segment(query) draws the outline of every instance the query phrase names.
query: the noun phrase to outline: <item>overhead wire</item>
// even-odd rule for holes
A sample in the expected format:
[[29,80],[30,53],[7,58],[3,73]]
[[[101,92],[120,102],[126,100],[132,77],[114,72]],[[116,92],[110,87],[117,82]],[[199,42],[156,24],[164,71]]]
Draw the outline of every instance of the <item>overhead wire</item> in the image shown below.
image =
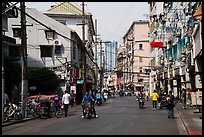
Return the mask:
[[[41,25],[50,30],[52,30],[52,29],[43,23],[34,18],[26,12],[25,11],[26,16],[30,17],[31,19],[37,22]],[[76,43],[75,42],[75,41],[70,38],[69,38],[66,36],[65,36],[62,34],[56,31],[54,32],[56,33],[64,38],[69,40],[73,42],[73,43],[79,47],[80,46]],[[81,47],[82,49],[83,51],[84,49],[84,53],[85,51],[88,56],[90,60],[93,64],[98,65],[95,61],[94,63],[94,59],[93,61],[92,56],[91,58],[89,53],[88,53],[86,48],[85,47]],[[17,9],[21,11],[21,9],[17,7]]]
[[[133,7],[135,3],[131,4],[130,8],[128,8],[128,10],[124,16],[120,23],[116,28],[115,31],[112,32],[115,32],[117,35],[116,31],[117,32],[122,28],[121,25],[125,23],[123,22],[127,21],[125,20],[129,15],[129,14]],[[110,38],[111,39],[113,36],[110,37]]]

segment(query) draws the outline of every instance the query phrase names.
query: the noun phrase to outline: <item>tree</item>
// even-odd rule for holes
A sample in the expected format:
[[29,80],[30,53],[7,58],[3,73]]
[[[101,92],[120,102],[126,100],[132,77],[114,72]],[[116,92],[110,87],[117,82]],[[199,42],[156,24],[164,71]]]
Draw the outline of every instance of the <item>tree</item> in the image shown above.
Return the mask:
[[61,80],[60,79],[55,73],[55,72],[51,70],[48,68],[41,68],[37,69],[33,69],[28,71],[28,83],[29,87],[34,86],[36,87],[36,89],[34,93],[33,92],[29,90],[29,95],[35,95],[41,93],[41,94],[45,94],[49,95],[50,94],[54,94],[57,90]]
[[21,78],[21,67],[19,63],[12,61],[6,61],[4,62],[4,66],[5,74],[4,72],[5,87],[5,91],[8,95],[8,98],[9,96],[11,102],[13,102],[14,97],[18,100],[20,97],[20,93],[19,89],[14,95],[13,89],[12,89],[14,85],[19,86],[20,86]]

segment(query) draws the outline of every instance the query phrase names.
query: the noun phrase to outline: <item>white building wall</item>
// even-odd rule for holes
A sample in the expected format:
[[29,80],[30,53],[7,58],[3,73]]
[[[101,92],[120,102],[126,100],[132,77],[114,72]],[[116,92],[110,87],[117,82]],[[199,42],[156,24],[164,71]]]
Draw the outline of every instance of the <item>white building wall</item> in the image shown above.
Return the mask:
[[[71,60],[71,45],[70,40],[66,39],[61,36],[57,34],[55,35],[53,40],[47,40],[45,35],[45,31],[43,30],[49,30],[32,19],[27,16],[26,15],[27,23],[25,24],[33,24],[33,26],[27,26],[27,43],[28,63],[28,67],[49,67],[62,66],[62,63],[64,63]],[[69,38],[70,38],[72,29],[70,29],[66,26],[43,14],[34,9],[26,9],[26,12],[34,18],[59,33]],[[54,41],[54,40],[58,39],[62,44],[64,50],[63,50],[62,54],[59,58],[61,62],[58,61],[55,55],[52,59],[51,57],[41,58],[40,44],[41,45],[53,45]],[[9,29],[7,35],[9,36],[13,36],[13,33],[12,28],[16,28],[16,26],[11,26],[14,25],[20,25],[20,21],[20,17],[18,18],[13,18],[9,19],[8,23],[9,25]],[[16,43],[18,44],[22,43],[20,38],[16,38]],[[19,27],[21,26],[17,27],[18,28],[21,28]]]

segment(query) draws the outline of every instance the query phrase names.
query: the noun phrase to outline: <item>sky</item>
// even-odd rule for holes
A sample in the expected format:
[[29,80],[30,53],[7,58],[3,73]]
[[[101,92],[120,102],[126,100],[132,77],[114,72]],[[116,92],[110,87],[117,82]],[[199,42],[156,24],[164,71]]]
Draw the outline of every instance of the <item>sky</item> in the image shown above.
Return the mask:
[[[102,41],[116,41],[120,44],[122,44],[122,39],[134,21],[142,19],[142,20],[146,20],[148,19],[146,15],[147,15],[149,11],[147,2],[85,2],[85,10],[93,15],[93,21],[95,24],[95,18],[97,21],[97,33]],[[51,5],[56,5],[62,3],[60,2],[26,2],[26,7],[31,8],[36,8],[38,11],[43,12],[49,9]],[[82,2],[73,2],[76,4],[81,7]]]

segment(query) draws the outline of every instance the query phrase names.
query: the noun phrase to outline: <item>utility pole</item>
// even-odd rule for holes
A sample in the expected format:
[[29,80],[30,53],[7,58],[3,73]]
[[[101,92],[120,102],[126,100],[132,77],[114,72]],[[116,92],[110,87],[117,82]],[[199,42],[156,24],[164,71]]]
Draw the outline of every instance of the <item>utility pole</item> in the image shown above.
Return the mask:
[[21,99],[22,103],[21,107],[23,118],[27,117],[27,108],[26,104],[28,99],[28,88],[27,71],[27,46],[26,29],[26,24],[25,7],[25,2],[20,2],[21,12],[21,52],[22,50],[21,55],[21,62],[22,76],[21,93]]
[[102,66],[102,41],[100,41],[100,93],[102,93],[102,75],[103,71]]
[[132,64],[131,62],[132,66],[132,72],[131,76],[132,80],[131,81],[133,85],[133,80],[134,76],[133,71],[134,59],[134,44],[132,40],[132,52],[131,50],[132,56]]
[[[105,84],[106,84],[105,82],[107,81],[104,82],[105,63],[107,62],[107,60],[105,60],[105,51],[104,52],[102,52],[102,56],[103,56],[103,65],[102,65],[102,87],[106,88],[106,85]],[[104,84],[105,83],[105,84]]]
[[[5,89],[4,84],[5,86],[4,79],[4,72],[5,74],[4,69],[4,51],[3,53],[4,48],[3,41],[1,42],[2,44],[1,48],[2,50],[2,123],[4,120],[4,100],[3,102],[4,98]],[[3,34],[2,36],[2,41],[3,39]]]
[[94,81],[95,87],[95,91],[97,88],[97,77],[98,79],[97,70],[97,43],[98,45],[97,40],[97,19],[95,19],[95,35],[96,33],[95,40],[96,43],[95,48],[95,83]]
[[82,41],[83,45],[82,50],[82,67],[83,67],[82,71],[83,81],[84,79],[83,84],[83,93],[87,92],[86,91],[86,49],[85,44],[86,46],[85,39],[85,19],[84,6],[84,2],[82,2]]

